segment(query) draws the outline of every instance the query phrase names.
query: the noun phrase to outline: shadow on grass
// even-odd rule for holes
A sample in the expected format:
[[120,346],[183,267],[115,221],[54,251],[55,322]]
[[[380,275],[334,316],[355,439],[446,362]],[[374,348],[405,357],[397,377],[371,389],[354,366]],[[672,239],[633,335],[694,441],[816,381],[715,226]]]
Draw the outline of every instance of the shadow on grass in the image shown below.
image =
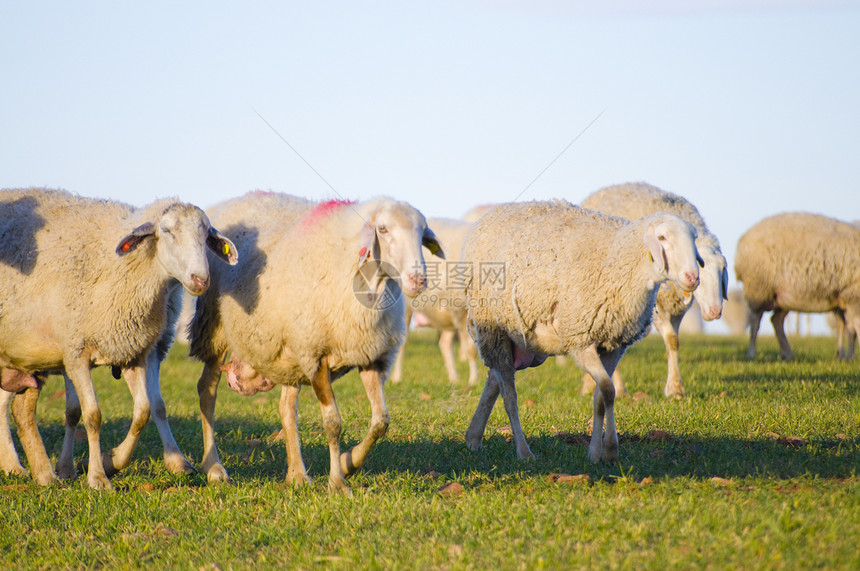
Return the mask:
[[[687,478],[706,480],[715,477],[740,479],[750,477],[785,479],[807,476],[823,479],[840,479],[856,476],[856,468],[860,463],[860,443],[855,436],[832,440],[746,439],[727,437],[690,437],[655,431],[646,435],[620,434],[620,463],[594,464],[587,459],[588,435],[580,433],[563,433],[528,437],[529,444],[536,458],[526,463],[517,459],[513,443],[505,435],[493,434],[484,439],[482,451],[470,451],[462,438],[385,437],[373,447],[364,468],[364,475],[368,477],[384,473],[436,474],[452,479],[469,475],[494,481],[513,476],[543,478],[556,473],[587,474],[594,480],[612,480],[622,476],[635,479],[649,476],[656,479]],[[220,456],[234,484],[241,485],[260,480],[282,481],[286,470],[285,442],[275,436],[279,427],[252,419],[221,417],[217,424]],[[169,476],[161,463],[161,443],[151,422],[144,431],[134,455],[132,466],[116,478],[160,479],[170,485],[206,485],[205,474]],[[309,476],[317,478],[328,474],[329,458],[323,433],[302,427],[302,452]],[[199,471],[202,446],[199,421],[189,418],[172,418],[171,423],[179,445]],[[102,443],[104,450],[121,442],[130,420],[105,422]],[[55,461],[62,439],[62,427],[49,427],[41,430],[50,455]],[[342,451],[354,445],[362,435],[352,430],[341,442]],[[76,444],[76,461],[86,458],[86,442]]]

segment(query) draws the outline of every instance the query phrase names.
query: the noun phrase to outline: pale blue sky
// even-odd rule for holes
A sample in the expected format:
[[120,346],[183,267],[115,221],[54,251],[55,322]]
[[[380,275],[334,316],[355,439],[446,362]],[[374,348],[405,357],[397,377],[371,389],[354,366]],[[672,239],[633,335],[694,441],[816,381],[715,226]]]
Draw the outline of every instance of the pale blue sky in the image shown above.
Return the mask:
[[[707,1],[607,2],[265,2],[229,3],[5,2],[0,9],[0,187],[50,186],[142,205],[162,196],[176,196],[204,207],[259,187],[321,199],[338,196],[360,199],[383,194],[410,201],[429,216],[458,216],[477,203],[563,197],[575,202],[601,186],[640,179],[687,197],[699,207],[731,263],[739,235],[759,219],[784,210],[807,210],[851,220],[860,218],[860,3],[845,1]],[[600,113],[600,117],[529,190],[522,191],[558,153]],[[257,116],[257,111],[336,189],[336,194]]]

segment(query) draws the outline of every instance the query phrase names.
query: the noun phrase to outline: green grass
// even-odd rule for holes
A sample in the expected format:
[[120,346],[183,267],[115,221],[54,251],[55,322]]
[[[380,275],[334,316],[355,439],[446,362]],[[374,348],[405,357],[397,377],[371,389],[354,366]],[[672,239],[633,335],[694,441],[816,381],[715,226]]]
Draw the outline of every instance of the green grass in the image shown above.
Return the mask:
[[[277,412],[278,391],[245,399],[221,384],[216,419],[221,455],[233,483],[209,486],[201,473],[175,477],[164,470],[157,431],[148,425],[129,469],[114,478],[115,492],[90,491],[83,478],[44,489],[25,479],[0,476],[0,569],[103,568],[199,569],[302,568],[438,569],[681,568],[749,569],[860,568],[860,488],[856,471],[860,461],[860,366],[836,360],[833,338],[794,338],[795,362],[782,363],[774,339],[762,338],[757,362],[745,361],[746,340],[728,337],[682,337],[682,367],[688,399],[671,402],[662,396],[666,368],[662,341],[652,336],[630,350],[620,365],[631,396],[616,403],[621,458],[618,464],[593,465],[586,459],[586,427],[591,414],[591,398],[579,396],[580,372],[572,362],[561,367],[553,361],[518,375],[520,413],[536,461],[520,463],[504,429],[509,423],[499,402],[491,417],[482,452],[467,450],[463,437],[481,389],[448,384],[433,334],[412,334],[407,351],[403,382],[386,386],[391,425],[387,436],[373,448],[364,471],[349,479],[353,498],[327,494],[328,456],[317,403],[311,390],[303,391],[299,406],[304,458],[314,485],[299,490],[284,486],[285,454],[283,442],[271,438],[280,428]],[[176,439],[192,462],[199,463],[202,449],[195,383],[201,367],[178,345],[162,369],[163,390]],[[99,369],[96,382],[104,419],[102,447],[118,444],[130,424],[131,400],[125,385]],[[358,442],[369,423],[369,406],[357,375],[353,372],[333,385],[344,422],[343,447]],[[40,401],[40,428],[54,462],[62,440],[62,381],[52,376]],[[590,482],[555,482],[552,474],[588,474]],[[460,494],[442,495],[438,489],[453,481],[464,486]],[[77,459],[85,458],[86,443],[77,443]]]

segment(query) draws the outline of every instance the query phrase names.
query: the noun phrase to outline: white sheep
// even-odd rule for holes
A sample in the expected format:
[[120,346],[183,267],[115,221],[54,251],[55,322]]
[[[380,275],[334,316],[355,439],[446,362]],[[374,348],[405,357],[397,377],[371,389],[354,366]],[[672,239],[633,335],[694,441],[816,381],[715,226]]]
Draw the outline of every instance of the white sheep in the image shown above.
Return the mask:
[[735,273],[738,280],[743,283],[744,294],[750,311],[750,341],[747,355],[750,360],[755,357],[757,336],[762,314],[766,311],[774,311],[771,319],[783,359],[790,360],[793,354],[784,331],[784,320],[789,311],[816,313],[834,311],[843,315],[853,350],[854,339],[850,337],[850,332],[860,330],[860,227],[822,215],[800,212],[772,215],[755,224],[742,235],[738,242],[735,260]]
[[[589,195],[579,204],[583,207],[631,220],[659,212],[674,214],[693,225],[697,230],[696,247],[704,263],[700,276],[700,284],[692,295],[671,282],[664,283],[658,292],[653,324],[661,336],[667,349],[668,373],[664,391],[666,397],[682,398],[685,393],[679,366],[679,330],[682,320],[692,304],[694,295],[699,306],[702,318],[707,321],[721,318],[723,300],[727,298],[728,276],[726,259],[721,252],[718,238],[710,232],[697,208],[684,198],[645,183],[629,183],[603,188]],[[617,369],[613,379],[618,393],[626,393]],[[583,392],[593,389],[593,380],[585,378]]]
[[593,461],[617,459],[617,437],[614,418],[615,390],[610,377],[628,346],[642,337],[651,321],[659,284],[670,279],[689,292],[698,285],[698,254],[694,243],[696,232],[692,225],[671,214],[656,214],[630,221],[574,206],[562,200],[499,205],[482,216],[467,236],[463,247],[465,260],[474,264],[474,278],[467,288],[471,330],[489,372],[480,400],[466,433],[467,446],[478,450],[489,416],[500,391],[511,426],[519,459],[533,458],[519,422],[514,371],[542,364],[547,355],[569,354],[595,381],[593,431],[588,454]]
[[[104,464],[116,470],[128,464],[138,435],[132,430],[120,446],[102,456],[100,449],[101,415],[90,374],[92,366],[109,365],[123,369],[135,402],[133,426],[142,427],[150,415],[150,403],[157,423],[167,424],[157,373],[148,357],[165,330],[170,292],[177,280],[191,294],[199,295],[209,286],[209,266],[205,251],[207,247],[226,263],[237,263],[235,246],[212,227],[200,208],[164,198],[140,210],[114,201],[90,199],[59,190],[28,189],[0,191],[0,354],[0,366],[30,374],[66,373],[75,389],[66,396],[78,399],[88,437],[89,459],[87,482],[93,488],[111,488]],[[35,481],[45,485],[56,480],[34,421],[38,389],[29,388],[12,403],[20,435]]]
[[[477,353],[474,342],[468,332],[467,311],[464,288],[467,266],[462,263],[461,254],[462,240],[473,224],[461,220],[442,218],[431,218],[426,221],[434,231],[447,257],[445,262],[427,262],[427,290],[406,303],[405,321],[408,327],[415,312],[425,319],[425,323],[440,332],[438,344],[450,383],[460,382],[455,365],[453,346],[455,336],[459,337],[462,356],[467,360],[469,368],[468,385],[476,385],[478,376]],[[402,379],[402,364],[406,342],[399,351],[390,377],[393,383]],[[430,251],[424,251],[425,259]]]
[[[319,401],[330,453],[330,488],[348,492],[344,477],[361,467],[372,444],[386,432],[390,421],[384,400],[383,385],[405,335],[403,292],[413,297],[424,289],[426,277],[422,243],[442,258],[442,250],[420,211],[405,203],[382,199],[354,204],[342,201],[318,203],[282,194],[254,192],[219,205],[209,213],[242,252],[242,263],[230,269],[213,268],[211,289],[199,298],[190,329],[191,354],[205,363],[198,385],[203,423],[204,454],[203,468],[211,482],[228,478],[219,458],[214,438],[213,416],[221,370],[226,370],[229,383],[245,395],[282,384],[279,412],[285,435],[288,463],[286,480],[297,485],[310,482],[301,455],[297,421],[297,400],[301,384],[311,384]],[[372,414],[369,431],[360,443],[341,455],[339,444],[342,424],[330,383],[356,366],[370,402]],[[229,350],[233,356],[227,366],[220,366]]]

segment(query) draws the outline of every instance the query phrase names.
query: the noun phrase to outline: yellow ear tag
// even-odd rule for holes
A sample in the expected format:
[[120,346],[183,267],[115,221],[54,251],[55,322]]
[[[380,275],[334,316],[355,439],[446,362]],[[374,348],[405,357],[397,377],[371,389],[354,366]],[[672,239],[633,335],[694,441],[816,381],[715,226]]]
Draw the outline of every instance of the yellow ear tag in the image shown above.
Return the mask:
[[224,242],[222,250],[225,256],[230,254],[230,248],[229,244],[225,243]]
[[648,251],[648,254],[649,262],[652,262],[652,264],[654,260],[652,255],[650,251]]

